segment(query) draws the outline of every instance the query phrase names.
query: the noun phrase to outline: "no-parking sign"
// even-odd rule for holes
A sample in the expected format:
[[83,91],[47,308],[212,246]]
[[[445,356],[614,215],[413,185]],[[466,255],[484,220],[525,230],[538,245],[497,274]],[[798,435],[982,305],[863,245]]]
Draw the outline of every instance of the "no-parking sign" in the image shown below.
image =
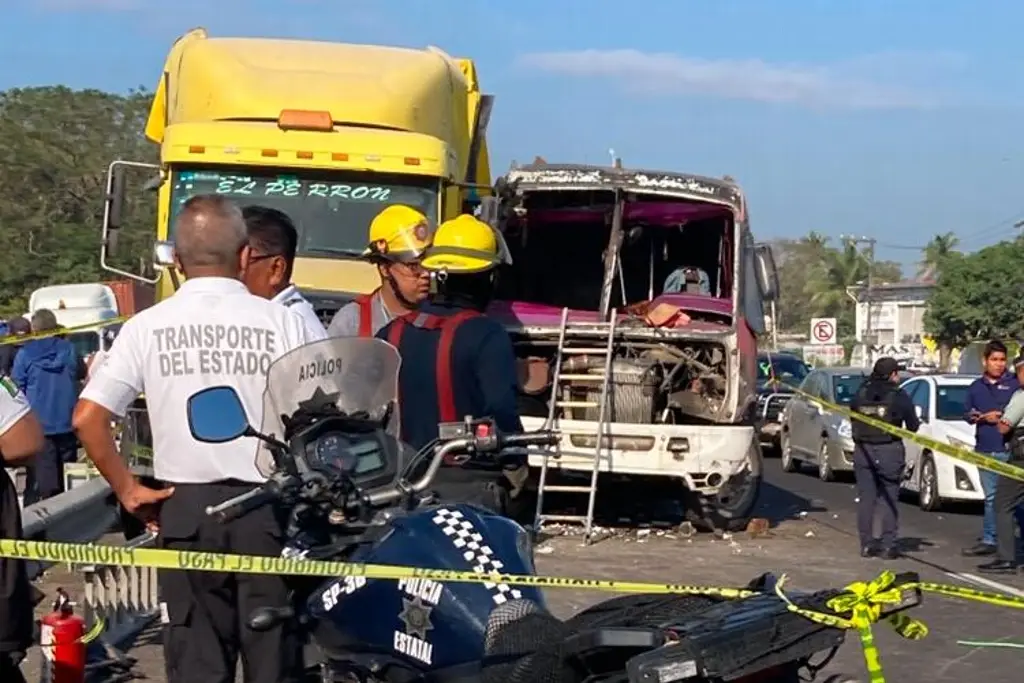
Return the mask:
[[810,343],[815,344],[823,345],[826,344],[834,344],[836,340],[836,318],[812,318],[810,324]]

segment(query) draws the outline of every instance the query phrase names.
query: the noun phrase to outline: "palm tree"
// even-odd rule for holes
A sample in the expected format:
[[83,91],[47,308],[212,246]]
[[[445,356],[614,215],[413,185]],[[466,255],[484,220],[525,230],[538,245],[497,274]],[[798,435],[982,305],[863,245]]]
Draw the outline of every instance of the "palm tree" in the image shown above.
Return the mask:
[[922,279],[932,279],[940,274],[943,265],[948,258],[956,252],[959,241],[955,234],[950,232],[934,236],[924,248],[922,261],[917,276]]
[[868,265],[864,256],[852,242],[848,242],[840,249],[823,249],[821,268],[812,270],[807,281],[806,290],[811,296],[811,305],[820,314],[837,314],[846,309],[852,304],[847,292],[851,288],[856,287],[867,278]]

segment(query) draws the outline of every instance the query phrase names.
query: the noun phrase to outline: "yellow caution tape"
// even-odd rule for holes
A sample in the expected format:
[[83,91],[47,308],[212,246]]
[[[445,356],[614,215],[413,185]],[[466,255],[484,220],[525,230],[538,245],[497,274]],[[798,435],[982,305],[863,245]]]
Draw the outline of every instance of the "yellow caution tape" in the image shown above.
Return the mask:
[[[544,589],[579,589],[632,594],[673,594],[738,599],[750,598],[762,594],[753,590],[681,584],[507,574],[481,574],[476,572],[277,557],[265,557],[207,552],[0,539],[0,558],[19,559],[58,563],[185,570],[334,578],[356,576],[372,579],[393,580],[416,578],[458,583],[500,583]],[[826,606],[836,614],[813,611],[795,605],[784,592],[785,574],[777,584],[774,592],[792,612],[824,626],[858,631],[871,683],[885,683],[880,658],[870,627],[879,620],[885,606],[897,606],[903,602],[903,590],[912,589],[1009,608],[1024,609],[1024,598],[928,582],[897,583],[895,574],[886,571],[871,582],[857,582],[844,587],[844,592],[829,600]],[[899,612],[885,619],[901,637],[918,641],[929,633],[925,623]]]
[[[868,671],[871,683],[885,683],[881,663],[871,626],[879,621],[884,606],[897,606],[903,601],[902,592],[907,589],[917,589],[950,597],[1017,609],[1024,609],[1024,599],[1004,594],[981,591],[952,585],[923,582],[896,584],[894,573],[886,571],[871,582],[856,582],[845,587],[843,593],[829,600],[826,607],[841,615],[850,615],[845,617],[813,611],[798,607],[784,594],[783,587],[786,580],[785,574],[776,585],[776,594],[786,603],[789,610],[817,623],[830,627],[854,630],[858,632],[866,667]],[[887,616],[886,621],[899,636],[911,640],[920,640],[928,635],[928,627],[922,622],[902,612]]]
[[857,420],[904,440],[913,442],[924,448],[953,458],[1019,481],[1024,481],[1024,468],[998,460],[971,450],[913,432],[820,398],[773,378],[770,383],[783,387],[796,394],[833,412],[839,413],[852,420]]
[[[883,606],[897,606],[903,601],[903,590],[916,584],[895,585],[895,575],[887,570],[871,582],[856,582],[845,587],[844,593],[829,600],[827,606],[838,614],[850,616],[842,617],[797,607],[785,594],[783,588],[786,578],[782,577],[776,586],[776,593],[786,604],[789,610],[812,621],[829,627],[856,630],[859,636],[866,667],[871,683],[885,683],[881,662],[871,626],[880,619]],[[923,622],[901,613],[888,616],[887,621],[901,637],[919,641],[929,633]]]
[[0,346],[15,344],[20,344],[28,341],[53,337],[62,335],[77,331],[94,329],[125,322],[132,316],[121,316],[113,318],[101,320],[85,324],[68,327],[63,327],[53,330],[44,332],[32,333],[25,335],[7,335],[0,338]]

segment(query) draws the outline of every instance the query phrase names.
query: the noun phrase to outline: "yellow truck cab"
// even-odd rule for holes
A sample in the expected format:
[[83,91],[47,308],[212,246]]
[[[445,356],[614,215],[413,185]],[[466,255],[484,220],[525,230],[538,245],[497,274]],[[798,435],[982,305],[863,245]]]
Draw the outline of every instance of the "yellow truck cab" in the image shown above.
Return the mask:
[[[365,246],[369,221],[384,207],[398,203],[411,205],[438,222],[459,214],[490,194],[490,172],[485,134],[494,98],[481,94],[473,61],[452,58],[437,48],[416,49],[307,41],[248,38],[212,38],[201,28],[190,31],[172,46],[158,84],[144,134],[160,146],[156,263],[159,300],[171,294],[180,282],[165,242],[174,242],[173,226],[177,211],[190,197],[211,192],[226,195],[242,205],[266,205],[283,211],[295,221],[299,232],[294,282],[326,317],[354,295],[372,291],[380,284],[375,268],[357,257]],[[121,220],[128,168],[153,165],[115,160],[109,169],[101,261],[106,269],[138,279],[145,279],[110,266],[108,260]]]

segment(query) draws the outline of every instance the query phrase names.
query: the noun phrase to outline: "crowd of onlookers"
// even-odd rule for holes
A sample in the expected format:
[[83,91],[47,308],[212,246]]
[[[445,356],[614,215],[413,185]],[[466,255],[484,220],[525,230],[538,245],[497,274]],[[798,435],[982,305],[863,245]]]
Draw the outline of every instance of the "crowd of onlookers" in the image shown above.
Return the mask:
[[44,432],[45,448],[26,468],[24,504],[29,505],[64,492],[64,465],[77,459],[78,444],[71,425],[72,413],[86,372],[85,363],[78,355],[72,343],[56,334],[61,328],[52,310],[40,309],[31,314],[31,318],[19,317],[7,321],[7,335],[14,338],[0,346],[0,377],[8,377],[25,395]]

